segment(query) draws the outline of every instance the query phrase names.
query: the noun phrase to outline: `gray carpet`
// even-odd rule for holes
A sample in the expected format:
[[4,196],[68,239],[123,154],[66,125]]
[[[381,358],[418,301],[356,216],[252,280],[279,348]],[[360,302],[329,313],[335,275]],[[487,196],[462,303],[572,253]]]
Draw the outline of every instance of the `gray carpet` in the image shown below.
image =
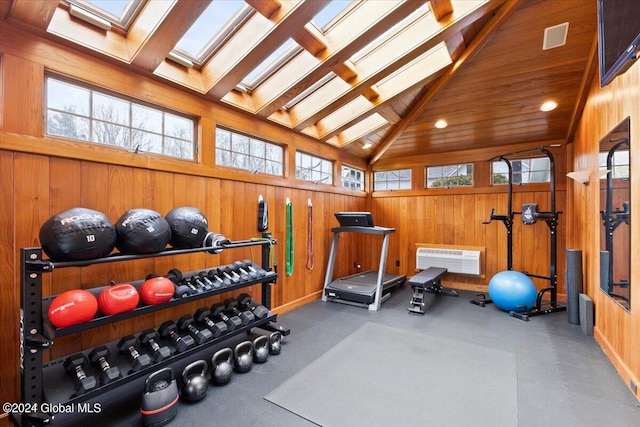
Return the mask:
[[387,426],[391,425],[476,426],[510,427],[518,425],[517,374],[516,357],[514,353],[453,340],[438,338],[420,333],[368,322],[278,387],[266,395],[265,399],[320,426]]

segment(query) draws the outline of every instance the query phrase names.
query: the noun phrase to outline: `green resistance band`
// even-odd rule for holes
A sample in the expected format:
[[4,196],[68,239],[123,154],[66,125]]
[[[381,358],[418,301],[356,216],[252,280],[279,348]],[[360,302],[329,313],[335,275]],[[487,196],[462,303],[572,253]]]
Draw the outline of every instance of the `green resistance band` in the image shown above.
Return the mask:
[[294,241],[293,236],[292,213],[292,205],[291,201],[287,197],[286,204],[286,267],[286,274],[291,277],[294,267]]

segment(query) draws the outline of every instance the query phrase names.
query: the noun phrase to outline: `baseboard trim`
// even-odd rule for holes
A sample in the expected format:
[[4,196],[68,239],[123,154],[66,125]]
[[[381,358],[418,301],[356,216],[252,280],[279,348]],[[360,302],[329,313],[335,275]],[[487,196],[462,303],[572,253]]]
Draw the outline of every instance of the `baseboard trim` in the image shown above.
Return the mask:
[[309,303],[317,299],[320,299],[322,294],[322,290],[321,290],[301,298],[277,307],[270,311],[276,314],[284,314]]
[[594,329],[594,337],[596,341],[601,347],[603,351],[614,367],[634,397],[640,402],[640,394],[634,392],[631,386],[632,381],[635,385],[640,384],[637,378],[634,377],[631,371],[628,367],[615,351],[609,342],[597,326]]

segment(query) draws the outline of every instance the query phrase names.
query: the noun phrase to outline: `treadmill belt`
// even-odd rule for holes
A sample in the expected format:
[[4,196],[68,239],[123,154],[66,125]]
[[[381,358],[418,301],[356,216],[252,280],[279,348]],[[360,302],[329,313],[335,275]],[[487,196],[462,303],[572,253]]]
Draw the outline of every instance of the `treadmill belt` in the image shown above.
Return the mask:
[[[378,273],[374,271],[366,271],[334,280],[325,289],[325,294],[332,298],[337,298],[360,303],[369,304],[374,303],[377,286]],[[383,282],[382,287],[383,293],[393,287],[404,283],[406,279],[406,275],[397,275],[385,273],[383,277]]]

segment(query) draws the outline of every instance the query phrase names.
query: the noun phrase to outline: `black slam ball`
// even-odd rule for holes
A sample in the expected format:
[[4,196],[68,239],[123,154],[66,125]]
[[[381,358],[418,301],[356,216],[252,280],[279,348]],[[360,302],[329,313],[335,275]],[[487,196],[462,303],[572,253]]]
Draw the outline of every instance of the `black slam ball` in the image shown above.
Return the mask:
[[201,211],[194,207],[179,207],[171,210],[165,217],[170,227],[172,234],[170,242],[171,246],[175,248],[193,248],[200,247],[208,231],[208,222],[206,217]]
[[164,217],[157,212],[149,209],[139,208],[135,208],[124,213],[116,222],[117,240],[116,246],[122,254],[146,254],[159,252],[163,250],[171,238],[171,231],[169,225]]
[[76,207],[56,214],[47,220],[41,227],[39,233],[39,239],[43,250],[52,261],[76,261],[93,259],[107,256],[113,249],[116,243],[116,231],[114,226],[108,218],[102,212],[80,207]]

